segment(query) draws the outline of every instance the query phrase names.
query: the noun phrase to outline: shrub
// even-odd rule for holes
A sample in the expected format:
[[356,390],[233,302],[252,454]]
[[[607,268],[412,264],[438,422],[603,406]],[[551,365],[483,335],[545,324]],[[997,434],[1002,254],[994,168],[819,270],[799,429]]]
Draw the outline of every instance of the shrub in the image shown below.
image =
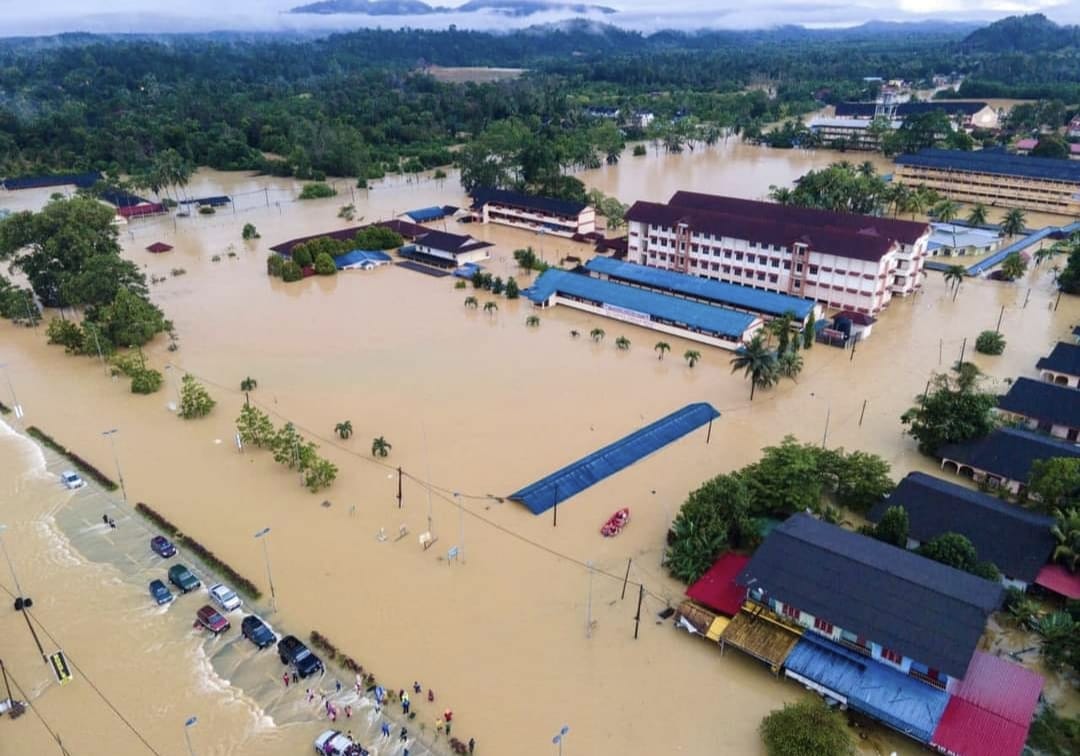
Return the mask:
[[318,255],[314,262],[314,266],[315,272],[319,275],[327,276],[336,274],[337,270],[333,258],[325,252]]
[[139,394],[148,394],[153,393],[160,389],[163,382],[163,376],[158,370],[144,368],[139,370],[132,376],[131,385],[131,392]]
[[1080,752],[1080,718],[1061,715],[1051,706],[1045,705],[1032,724],[1027,745],[1038,753],[1048,756],[1069,756]]
[[975,342],[975,348],[977,352],[989,355],[999,355],[1003,353],[1006,345],[1006,341],[1002,334],[996,331],[988,330],[984,330],[978,336]]
[[242,238],[246,240],[259,239],[260,235],[254,225],[250,223],[246,223],[242,230]]
[[204,387],[190,374],[185,374],[181,381],[179,416],[184,419],[200,418],[208,415],[216,403],[210,396]]
[[118,489],[118,485],[91,464],[66,448],[47,434],[34,426],[29,426],[26,430],[28,434],[47,447],[69,460],[75,467],[109,491],[114,491]]
[[466,281],[462,280],[459,280],[455,282],[454,288],[459,290],[461,289],[465,289],[468,285]]
[[219,254],[215,254],[211,256],[211,261],[214,262],[220,262],[221,260],[221,255]]
[[827,707],[821,699],[815,696],[785,706],[781,709],[773,711],[762,720],[759,730],[768,756],[854,756],[856,751],[842,714]]
[[507,299],[517,299],[520,295],[520,289],[516,281],[513,277],[509,277],[506,282],[505,287],[505,295]]
[[314,258],[312,252],[304,245],[298,245],[292,252],[292,259],[296,264],[302,268],[308,267],[313,264]]
[[434,171],[433,178],[436,180],[442,180],[447,178],[447,173],[441,168],[439,168]]
[[[186,274],[186,269],[178,267],[179,268],[173,268],[169,271],[171,276],[176,277],[181,276]],[[280,273],[276,274],[280,276]],[[280,265],[279,268],[280,271]]]
[[324,198],[335,196],[337,192],[333,187],[323,182],[306,183],[299,196],[299,200],[304,200]]
[[211,215],[216,213],[215,207],[208,205],[203,205],[199,207],[198,213],[202,215]]
[[303,279],[303,272],[301,267],[293,260],[287,260],[282,264],[281,276],[284,282],[293,282]]
[[75,352],[81,349],[83,341],[82,331],[78,324],[64,319],[57,318],[49,323],[46,331],[49,344],[61,344],[68,352]]
[[647,154],[647,150],[645,146],[641,144],[636,144],[633,149],[633,156],[644,156]]
[[403,246],[404,240],[399,233],[383,226],[373,225],[360,230],[356,235],[353,240],[356,247],[361,249],[376,250],[394,249]]

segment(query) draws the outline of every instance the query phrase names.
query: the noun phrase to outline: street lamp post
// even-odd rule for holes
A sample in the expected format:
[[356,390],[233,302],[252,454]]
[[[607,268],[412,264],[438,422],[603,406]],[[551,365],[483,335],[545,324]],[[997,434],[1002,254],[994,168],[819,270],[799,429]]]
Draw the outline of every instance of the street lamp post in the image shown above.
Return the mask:
[[114,436],[119,430],[115,428],[102,432],[102,436],[108,437],[112,451],[124,502],[126,506],[128,502],[126,493],[126,489],[117,453],[115,447]]
[[556,735],[552,739],[552,743],[557,746],[559,756],[562,756],[563,752],[563,742],[570,729],[568,726],[564,725]]
[[265,562],[271,596],[272,609],[276,612],[277,608],[276,601],[276,593],[272,577],[271,566],[268,550],[268,537],[271,531],[271,527],[265,527],[254,535],[254,538],[261,540],[263,548]]
[[185,740],[189,756],[194,756],[194,752],[191,743],[189,733],[189,729],[196,724],[198,720],[196,716],[191,716],[184,722],[184,732]]
[[23,411],[19,403],[11,380],[7,370],[7,363],[2,363],[0,367],[3,371],[12,399],[13,408],[12,409],[16,419],[21,419],[23,416]]

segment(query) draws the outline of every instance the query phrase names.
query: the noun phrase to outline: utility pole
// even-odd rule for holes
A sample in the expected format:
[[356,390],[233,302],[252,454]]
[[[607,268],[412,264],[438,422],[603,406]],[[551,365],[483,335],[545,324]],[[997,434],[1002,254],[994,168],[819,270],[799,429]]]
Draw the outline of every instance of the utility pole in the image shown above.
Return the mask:
[[634,640],[638,639],[641,614],[641,609],[644,593],[644,586],[643,583],[639,585],[639,595],[635,620],[635,625]]
[[269,535],[271,531],[271,527],[265,527],[254,535],[255,539],[261,540],[263,548],[265,564],[266,568],[271,596],[272,610],[277,612],[276,593],[272,576],[270,560],[268,550]]
[[117,469],[118,478],[121,489],[124,502],[126,506],[128,502],[125,485],[117,453],[115,447],[114,436],[118,431],[117,427],[103,432],[101,434],[109,439],[110,445],[114,458],[114,462]]
[[592,594],[593,572],[593,563],[591,560],[587,562],[588,572],[588,591],[587,606],[586,629],[586,637],[591,639],[592,621]]
[[553,496],[553,527],[557,527],[557,518],[558,496],[558,490],[557,483],[554,487]]
[[24,413],[17,399],[14,388],[7,370],[7,364],[5,363],[0,364],[0,369],[3,369],[6,381],[8,385],[12,398],[12,409],[17,419],[21,419]]
[[824,429],[822,443],[823,450],[826,446],[829,427],[830,420],[831,416],[831,398],[827,406],[827,408]]
[[964,359],[964,355],[966,350],[966,345],[967,337],[964,337],[961,350],[959,362],[958,364],[962,367]]
[[198,721],[196,716],[191,716],[184,722],[184,734],[189,756],[194,756],[194,751],[193,751],[190,739],[189,732],[190,727],[194,726]]
[[401,466],[398,466],[397,471],[398,476],[397,487],[397,492],[398,508],[401,509],[403,502],[403,497],[402,478],[403,474]]
[[626,572],[624,579],[620,600],[625,599],[625,596],[628,579],[632,563],[632,558],[628,558],[628,562]]
[[1000,311],[999,316],[995,330],[996,333],[1000,333],[1000,329],[1005,309],[1005,305],[1002,305]]
[[[33,605],[32,599],[24,594],[17,577],[13,563],[7,551],[5,542],[0,535],[0,549],[3,553],[6,560],[16,588],[17,595],[14,602],[14,609],[23,615],[36,646],[43,660],[48,664],[48,660],[39,638],[31,622],[27,612]],[[0,534],[6,530],[8,526],[0,524]]]

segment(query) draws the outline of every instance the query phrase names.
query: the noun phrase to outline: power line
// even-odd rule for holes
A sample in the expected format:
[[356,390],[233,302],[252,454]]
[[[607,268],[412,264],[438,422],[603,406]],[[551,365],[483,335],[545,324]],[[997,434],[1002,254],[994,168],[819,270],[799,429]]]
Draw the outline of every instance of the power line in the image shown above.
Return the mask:
[[46,730],[60,746],[64,754],[70,755],[70,751],[64,746],[58,733],[52,728],[20,684],[16,680],[10,670],[7,670],[7,676],[27,705],[39,720]]
[[[138,738],[148,751],[156,756],[162,755],[155,749],[135,726],[124,716],[82,668],[69,656],[65,652],[65,657],[71,667],[77,671],[98,696],[125,726]],[[36,623],[41,630],[57,648],[63,648],[62,644],[54,637],[38,618],[31,613],[29,609],[23,608],[23,612]],[[0,588],[14,599],[15,595],[5,584],[0,584]]]

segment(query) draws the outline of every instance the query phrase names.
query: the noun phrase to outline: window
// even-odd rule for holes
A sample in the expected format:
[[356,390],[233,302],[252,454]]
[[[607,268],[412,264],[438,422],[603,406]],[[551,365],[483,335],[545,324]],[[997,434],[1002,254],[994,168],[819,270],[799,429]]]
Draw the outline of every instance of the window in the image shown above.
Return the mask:
[[757,275],[757,280],[762,281],[766,280],[765,279],[766,274],[763,272],[758,272]]
[[834,632],[834,625],[820,618],[815,618],[814,625],[815,628],[823,633],[830,635]]
[[786,270],[790,270],[791,269],[791,265],[790,261],[785,261],[783,264],[783,268]]
[[881,658],[892,663],[899,665],[902,663],[903,656],[899,652],[889,649],[883,647],[881,651]]
[[751,254],[747,254],[746,259],[747,263],[753,263],[757,260],[756,259],[755,255]]
[[798,609],[789,604],[784,604],[783,609],[783,615],[796,619],[800,617],[801,613]]
[[743,253],[739,252],[735,252],[735,258],[738,262],[743,260]]
[[769,282],[774,284],[778,283],[778,276],[775,274],[770,274],[768,277]]
[[810,265],[809,268],[809,273],[812,275],[816,275],[818,272],[818,266],[814,265]]

